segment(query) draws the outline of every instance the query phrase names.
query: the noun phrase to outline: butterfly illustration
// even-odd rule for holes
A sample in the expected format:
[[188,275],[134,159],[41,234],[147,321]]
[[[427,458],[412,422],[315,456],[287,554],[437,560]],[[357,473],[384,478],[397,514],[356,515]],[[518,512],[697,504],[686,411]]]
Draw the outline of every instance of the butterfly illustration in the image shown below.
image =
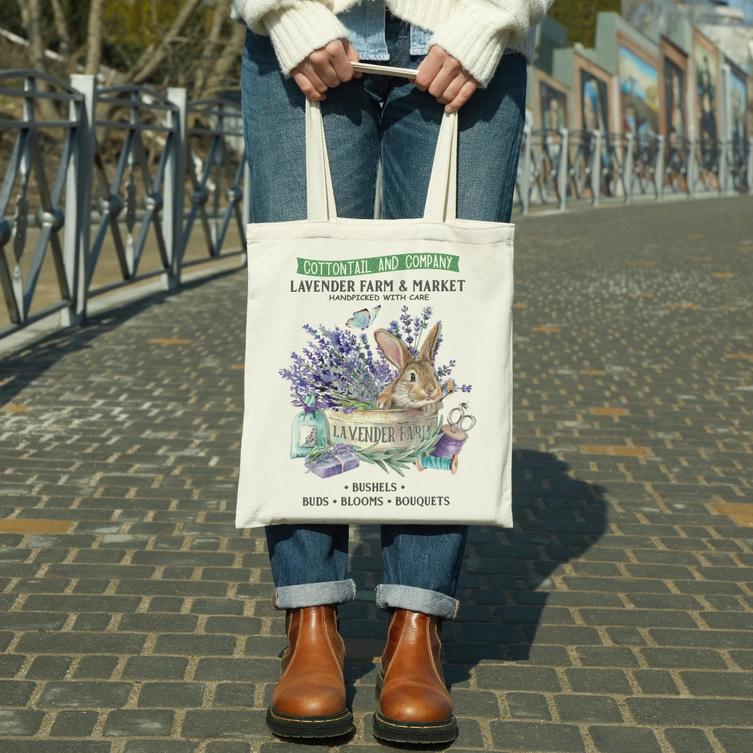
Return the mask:
[[346,322],[347,326],[353,329],[358,329],[362,330],[367,328],[375,319],[381,309],[381,305],[378,305],[370,310],[366,308],[356,311]]

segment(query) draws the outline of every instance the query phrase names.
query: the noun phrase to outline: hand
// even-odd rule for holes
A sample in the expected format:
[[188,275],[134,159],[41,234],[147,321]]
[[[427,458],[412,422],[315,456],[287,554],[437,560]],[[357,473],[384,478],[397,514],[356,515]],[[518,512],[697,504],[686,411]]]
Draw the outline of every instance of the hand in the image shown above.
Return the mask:
[[416,87],[422,91],[426,90],[440,102],[445,105],[445,112],[455,112],[467,102],[478,87],[478,82],[466,71],[462,67],[459,61],[437,44],[431,46],[429,52],[418,67],[416,77]]
[[306,97],[314,101],[321,101],[326,99],[326,91],[354,78],[362,78],[362,73],[353,69],[351,62],[358,60],[358,53],[348,40],[340,38],[332,41],[326,45],[313,51],[291,71],[291,75],[295,82]]

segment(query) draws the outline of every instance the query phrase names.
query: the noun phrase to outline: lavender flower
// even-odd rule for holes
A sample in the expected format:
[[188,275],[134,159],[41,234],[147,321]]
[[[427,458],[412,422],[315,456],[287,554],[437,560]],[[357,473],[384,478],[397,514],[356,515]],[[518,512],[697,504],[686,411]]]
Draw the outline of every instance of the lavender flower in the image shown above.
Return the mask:
[[[357,334],[346,328],[302,325],[310,339],[300,352],[291,352],[289,365],[278,372],[289,382],[292,405],[305,407],[304,399],[307,394],[315,395],[315,409],[334,408],[347,413],[360,408],[375,408],[378,395],[397,375],[397,371],[373,345],[366,332]],[[421,337],[430,325],[432,310],[429,306],[423,308],[420,315],[413,315],[404,304],[398,320],[392,320],[386,329],[406,344],[413,357],[418,357]],[[453,359],[435,369],[442,388],[446,390],[448,380],[456,364]],[[454,388],[469,393],[472,386],[463,384]],[[436,343],[435,354],[442,340],[441,334]]]

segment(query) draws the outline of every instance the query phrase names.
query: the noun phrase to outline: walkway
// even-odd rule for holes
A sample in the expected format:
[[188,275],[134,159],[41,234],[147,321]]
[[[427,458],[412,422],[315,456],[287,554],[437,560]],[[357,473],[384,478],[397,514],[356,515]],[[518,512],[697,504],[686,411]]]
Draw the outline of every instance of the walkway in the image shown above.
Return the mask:
[[[473,528],[459,592],[463,605],[458,622],[445,624],[444,657],[462,733],[451,750],[532,753],[742,753],[753,750],[753,217],[749,198],[670,203],[526,218],[519,223],[516,256],[516,367],[515,462],[516,530]],[[240,753],[299,750],[268,735],[263,715],[278,673],[284,615],[271,606],[271,579],[263,536],[234,530],[233,513],[241,415],[245,272],[236,273],[100,316],[82,330],[59,334],[0,363],[0,735],[0,753]],[[376,527],[353,527],[352,574],[362,590],[341,612],[349,650],[349,681],[359,732],[341,748],[356,753],[381,750],[371,733],[376,667],[387,622],[372,600],[381,568]]]

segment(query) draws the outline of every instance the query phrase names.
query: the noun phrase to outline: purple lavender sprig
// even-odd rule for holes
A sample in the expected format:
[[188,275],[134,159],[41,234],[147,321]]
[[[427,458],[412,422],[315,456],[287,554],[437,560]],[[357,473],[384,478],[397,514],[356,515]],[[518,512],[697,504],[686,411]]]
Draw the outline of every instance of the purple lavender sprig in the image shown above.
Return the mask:
[[[398,376],[397,369],[391,365],[365,332],[355,333],[347,328],[306,325],[302,326],[310,339],[300,352],[291,353],[289,366],[278,371],[289,382],[292,405],[305,407],[304,397],[310,394],[316,397],[315,409],[332,408],[349,411],[359,408],[375,408],[379,393]],[[428,306],[424,307],[419,315],[411,313],[408,306],[404,304],[398,320],[392,320],[387,326],[388,331],[403,341],[414,358],[418,357],[422,336],[431,325],[432,309]],[[436,373],[443,390],[447,389],[449,380],[456,365],[455,359],[436,367]],[[471,392],[471,385],[455,385],[455,389],[464,392]],[[435,348],[435,355],[442,341],[441,333]]]
[[356,407],[374,407],[379,393],[391,379],[392,369],[380,352],[377,357],[366,337],[338,327],[330,328],[321,325],[317,328],[307,324],[302,327],[310,336],[310,340],[300,353],[292,352],[289,366],[279,370],[280,375],[290,382],[290,392],[293,405],[303,407],[305,395],[312,394],[316,397],[315,409],[332,408],[352,409]]

